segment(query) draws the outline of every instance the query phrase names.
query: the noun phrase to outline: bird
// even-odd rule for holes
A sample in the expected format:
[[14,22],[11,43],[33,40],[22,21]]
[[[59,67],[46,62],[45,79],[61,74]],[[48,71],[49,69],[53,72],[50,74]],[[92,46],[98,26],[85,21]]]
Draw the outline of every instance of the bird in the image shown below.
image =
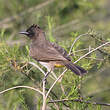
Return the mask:
[[46,68],[48,72],[54,71],[55,68],[66,67],[71,70],[71,71],[77,75],[81,76],[87,73],[87,71],[83,68],[73,63],[72,60],[65,49],[60,46],[56,43],[51,42],[48,40],[46,38],[45,32],[43,30],[39,25],[35,24],[31,25],[26,31],[18,32],[21,34],[25,35],[31,39],[30,49],[28,50],[30,50],[29,54],[32,58],[38,62]]

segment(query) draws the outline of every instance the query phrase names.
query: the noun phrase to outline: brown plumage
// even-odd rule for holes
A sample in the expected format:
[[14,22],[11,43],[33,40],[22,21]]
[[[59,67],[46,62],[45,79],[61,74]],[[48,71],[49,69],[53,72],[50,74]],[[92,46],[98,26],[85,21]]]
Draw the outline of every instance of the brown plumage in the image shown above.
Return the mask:
[[69,69],[73,72],[78,75],[82,75],[86,73],[87,71],[81,67],[76,65],[72,63],[71,59],[68,55],[66,51],[62,47],[57,45],[57,44],[49,42],[50,41],[46,40],[45,34],[41,28],[37,25],[34,25],[30,26],[25,32],[21,32],[19,33],[24,34],[28,36],[32,41],[30,48],[30,56],[34,59],[38,61],[40,63],[47,68],[48,71],[50,71],[54,69],[54,67],[66,66]]

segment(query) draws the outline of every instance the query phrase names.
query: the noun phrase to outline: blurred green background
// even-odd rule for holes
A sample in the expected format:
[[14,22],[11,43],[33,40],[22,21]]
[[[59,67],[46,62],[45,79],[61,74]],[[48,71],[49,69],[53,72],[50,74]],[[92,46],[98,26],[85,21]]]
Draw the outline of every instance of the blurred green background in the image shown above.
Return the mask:
[[[47,39],[53,42],[56,42],[63,47],[64,47],[68,52],[72,43],[78,35],[83,34],[89,32],[92,36],[84,36],[80,38],[75,45],[73,49],[74,55],[73,59],[74,61],[84,54],[84,53],[88,52],[88,49],[95,48],[103,43],[103,41],[110,41],[110,0],[0,0],[0,88],[1,91],[7,88],[18,85],[28,85],[33,86],[33,82],[23,73],[27,73],[28,70],[30,70],[29,76],[36,80],[37,85],[41,85],[41,82],[43,77],[40,72],[31,66],[27,66],[21,70],[15,68],[17,67],[13,67],[13,63],[19,66],[24,65],[24,61],[25,62],[31,61],[29,56],[27,47],[30,43],[29,39],[19,34],[20,31],[25,30],[32,24],[38,24],[46,33]],[[110,50],[109,46],[102,48],[100,52],[100,50],[93,53],[86,58],[77,63],[82,66],[88,70],[88,74],[81,79],[81,85],[80,92],[83,97],[90,97],[90,100],[93,101],[105,103],[110,103],[110,61],[109,63],[110,57]],[[0,95],[0,110],[36,110],[36,108],[39,110],[39,108],[42,104],[41,103],[42,98],[38,98],[34,91],[22,89],[18,89],[16,90],[7,92],[3,95]],[[62,83],[66,91],[70,91],[67,93],[69,98],[69,92],[74,88],[71,88],[74,84],[79,85],[73,81],[79,81],[79,77],[75,76],[70,71],[65,74],[64,79]],[[60,89],[56,86],[55,92],[59,97],[61,94]],[[90,108],[86,106],[81,109],[74,106],[74,110],[85,110]],[[103,110],[110,110],[110,107],[102,106],[101,109]],[[72,97],[78,97],[78,94],[73,92]],[[100,109],[93,106],[90,110]],[[55,110],[51,104],[49,109]],[[86,48],[86,51],[77,51]],[[60,70],[56,70],[56,72],[60,73]],[[63,95],[59,98],[62,98],[66,95]],[[72,106],[69,108],[72,110]]]

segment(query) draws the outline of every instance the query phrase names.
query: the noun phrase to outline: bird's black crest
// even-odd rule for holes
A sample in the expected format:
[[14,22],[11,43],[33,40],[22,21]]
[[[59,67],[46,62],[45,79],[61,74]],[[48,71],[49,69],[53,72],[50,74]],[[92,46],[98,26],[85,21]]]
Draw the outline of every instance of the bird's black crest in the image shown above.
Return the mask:
[[42,29],[36,24],[31,25],[26,31],[29,32],[32,32],[35,28],[38,29]]

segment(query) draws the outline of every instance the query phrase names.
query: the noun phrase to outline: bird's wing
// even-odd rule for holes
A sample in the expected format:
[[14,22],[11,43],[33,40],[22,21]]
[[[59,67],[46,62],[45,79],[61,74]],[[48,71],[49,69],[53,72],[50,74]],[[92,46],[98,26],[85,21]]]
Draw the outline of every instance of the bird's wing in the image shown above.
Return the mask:
[[63,55],[58,52],[58,50],[57,50],[53,47],[51,43],[48,44],[42,47],[38,47],[32,48],[30,50],[30,56],[32,56],[32,58],[36,59],[38,61],[58,61],[67,60]]
[[71,59],[65,49],[55,43],[51,43],[54,48],[65,58],[70,61],[71,61]]

